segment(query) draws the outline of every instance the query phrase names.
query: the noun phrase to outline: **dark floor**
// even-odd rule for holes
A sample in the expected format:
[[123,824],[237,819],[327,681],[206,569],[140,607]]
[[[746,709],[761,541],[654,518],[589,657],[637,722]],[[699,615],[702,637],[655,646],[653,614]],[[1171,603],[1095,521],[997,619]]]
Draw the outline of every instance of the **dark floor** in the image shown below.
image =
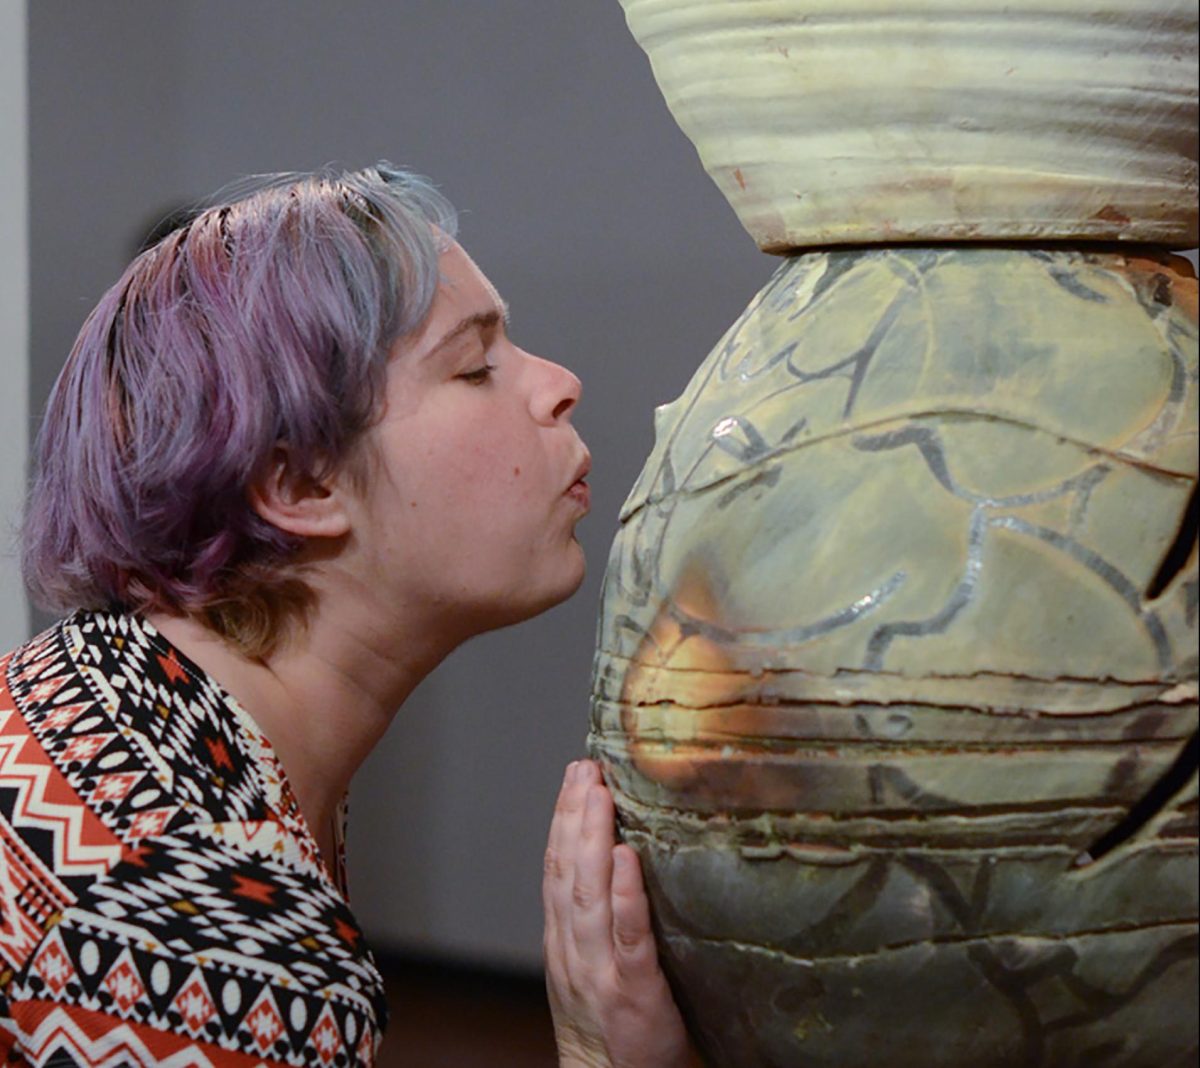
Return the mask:
[[557,1068],[551,1019],[541,976],[515,975],[377,953],[377,962],[386,981],[391,1017],[377,1063],[378,1068]]

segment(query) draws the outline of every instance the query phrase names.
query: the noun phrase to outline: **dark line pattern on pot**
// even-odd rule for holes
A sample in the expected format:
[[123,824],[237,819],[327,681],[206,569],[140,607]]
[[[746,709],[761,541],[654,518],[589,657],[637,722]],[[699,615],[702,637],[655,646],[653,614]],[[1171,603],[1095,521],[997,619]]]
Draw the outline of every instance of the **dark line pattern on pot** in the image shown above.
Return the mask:
[[[878,953],[913,952],[926,945],[959,946],[979,973],[1010,1007],[1021,1023],[1021,1051],[1018,1063],[1025,1068],[1042,1068],[1062,1061],[1047,1062],[1049,1039],[1057,1032],[1067,1031],[1107,1018],[1132,1001],[1175,966],[1193,959],[1197,952],[1197,936],[1191,932],[1162,945],[1120,991],[1104,990],[1075,973],[1081,962],[1078,952],[1066,941],[1073,936],[1033,940],[1016,935],[990,935],[978,940],[920,941],[895,947],[883,947]],[[972,901],[968,902],[948,875],[936,863],[905,864],[962,928],[971,923],[977,905],[973,886]],[[668,945],[695,944],[766,956],[811,967],[840,959],[833,957],[810,957],[799,944],[793,952],[752,943],[706,938],[668,931],[664,934]],[[1046,1020],[1043,1015],[1055,1010],[1049,1005],[1039,1005],[1037,986],[1056,979],[1082,1007]],[[1074,937],[1108,938],[1157,928],[1166,929],[1176,924],[1160,924],[1120,930],[1076,933]],[[1009,963],[1002,954],[1014,948],[1016,938],[1029,959]],[[860,889],[876,890],[878,875]],[[868,959],[876,954],[855,954],[843,959]],[[670,926],[682,927],[674,916]]]
[[[1157,451],[1177,426],[1182,417],[1188,382],[1196,380],[1195,371],[1189,374],[1180,350],[1177,335],[1177,320],[1171,319],[1165,334],[1158,322],[1154,324],[1163,340],[1165,349],[1172,363],[1172,378],[1168,393],[1153,420],[1129,442],[1127,446],[1147,453]],[[1186,339],[1194,343],[1194,337]]]
[[1054,530],[1033,524],[1014,516],[1000,516],[988,518],[988,525],[1010,530],[1036,538],[1069,556],[1098,576],[1124,600],[1144,625],[1155,647],[1160,669],[1167,678],[1171,677],[1175,667],[1169,638],[1156,612],[1143,606],[1141,593],[1125,575],[1105,559],[1072,539]]
[[982,566],[983,536],[986,526],[986,514],[982,508],[975,508],[970,520],[967,557],[963,576],[943,608],[933,616],[920,620],[905,620],[884,624],[873,632],[868,642],[863,664],[866,670],[881,670],[886,653],[897,637],[922,637],[932,634],[944,633],[958,615],[970,602],[977,588]]
[[680,625],[681,641],[695,634],[731,646],[776,646],[802,643],[854,623],[863,616],[875,610],[896,592],[906,579],[905,571],[897,571],[881,585],[861,596],[844,608],[813,623],[787,628],[744,630],[730,630],[693,616],[673,602],[668,605],[669,616]]
[[[1072,974],[1079,957],[1069,946],[1058,947],[1044,959],[1022,969],[1006,965],[994,948],[982,943],[971,947],[968,952],[979,971],[1009,1002],[1022,1024],[1025,1046],[1022,1064],[1037,1066],[1044,1062],[1047,1034],[1097,1020],[1110,1014],[1135,996],[1174,963],[1195,955],[1195,934],[1180,939],[1161,949],[1124,992],[1114,995],[1079,981],[1077,990],[1104,995],[1106,1001],[1098,1008],[1048,1021],[1042,1019],[1028,988],[1051,975],[1063,979]],[[932,861],[909,854],[899,862],[921,877],[966,934],[976,927],[986,908],[988,886],[979,894],[979,872],[969,903],[945,870]],[[990,858],[982,858],[981,867],[985,872],[991,863]]]
[[1110,300],[1106,295],[1093,289],[1065,270],[1057,258],[1046,256],[1036,256],[1044,263],[1047,274],[1058,286],[1075,297],[1090,303],[1109,304]]
[[755,489],[772,489],[778,484],[782,474],[782,466],[773,466],[754,474],[749,478],[738,480],[734,487],[722,494],[717,501],[717,510],[723,510],[727,508],[745,493]]
[[991,497],[975,493],[962,487],[950,472],[941,438],[935,429],[910,424],[899,429],[872,436],[862,436],[854,439],[854,447],[862,451],[873,452],[887,451],[909,445],[915,446],[920,452],[934,478],[949,492],[958,498],[973,504],[996,508],[1020,507],[1049,501],[1085,489],[1090,492],[1104,477],[1110,469],[1107,465],[1097,464],[1045,490],[1002,497]]
[[921,621],[903,621],[883,625],[870,639],[863,667],[880,671],[888,647],[896,636],[919,636],[944,632],[973,595],[980,575],[984,527],[999,526],[1035,536],[1066,553],[1103,578],[1130,606],[1152,637],[1161,669],[1168,672],[1173,664],[1169,640],[1155,612],[1142,607],[1141,598],[1130,580],[1111,564],[1070,537],[1012,516],[1002,517],[987,516],[980,508],[1011,508],[1040,503],[1083,490],[1090,492],[1109,469],[1099,464],[1044,491],[999,498],[987,497],[962,488],[951,474],[939,435],[930,428],[910,425],[888,433],[856,439],[854,445],[864,451],[886,451],[910,445],[916,446],[935,480],[954,496],[977,505],[969,529],[967,564],[963,578],[942,611]]

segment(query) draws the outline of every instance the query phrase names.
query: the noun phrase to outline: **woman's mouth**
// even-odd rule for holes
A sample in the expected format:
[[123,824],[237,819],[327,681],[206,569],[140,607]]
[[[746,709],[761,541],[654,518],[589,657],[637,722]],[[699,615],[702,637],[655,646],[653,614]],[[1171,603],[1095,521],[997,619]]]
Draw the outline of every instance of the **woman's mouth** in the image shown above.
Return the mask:
[[566,489],[565,494],[580,505],[585,513],[590,510],[590,489],[586,480],[591,468],[590,455],[585,454],[575,473],[576,475],[575,481]]
[[580,478],[570,486],[566,492],[566,495],[578,503],[585,513],[590,510],[590,489],[585,479]]

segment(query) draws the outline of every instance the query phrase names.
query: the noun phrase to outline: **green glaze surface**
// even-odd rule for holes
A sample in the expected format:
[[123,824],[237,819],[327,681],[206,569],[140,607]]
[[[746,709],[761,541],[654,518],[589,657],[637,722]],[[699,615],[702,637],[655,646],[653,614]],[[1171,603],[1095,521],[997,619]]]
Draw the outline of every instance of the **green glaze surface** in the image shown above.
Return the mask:
[[1197,284],[1183,260],[1099,252],[950,247],[852,250],[789,257],[713,351],[680,398],[656,413],[657,444],[624,508],[604,587],[590,741],[614,789],[626,837],[642,854],[666,966],[715,1065],[727,1066],[1168,1065],[1196,1053],[1197,836],[1195,775],[1130,839],[1092,863],[1085,854],[1170,768],[1197,727],[1197,552],[1155,598],[1147,592],[1178,532],[1197,479]]

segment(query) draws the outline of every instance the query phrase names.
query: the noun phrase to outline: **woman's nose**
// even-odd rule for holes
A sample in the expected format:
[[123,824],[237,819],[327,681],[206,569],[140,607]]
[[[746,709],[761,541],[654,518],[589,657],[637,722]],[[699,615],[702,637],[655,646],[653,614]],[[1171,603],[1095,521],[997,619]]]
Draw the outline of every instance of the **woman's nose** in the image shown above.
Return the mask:
[[563,366],[530,354],[531,368],[537,377],[532,399],[532,403],[535,417],[541,422],[553,422],[568,420],[581,395],[582,384],[576,375]]

